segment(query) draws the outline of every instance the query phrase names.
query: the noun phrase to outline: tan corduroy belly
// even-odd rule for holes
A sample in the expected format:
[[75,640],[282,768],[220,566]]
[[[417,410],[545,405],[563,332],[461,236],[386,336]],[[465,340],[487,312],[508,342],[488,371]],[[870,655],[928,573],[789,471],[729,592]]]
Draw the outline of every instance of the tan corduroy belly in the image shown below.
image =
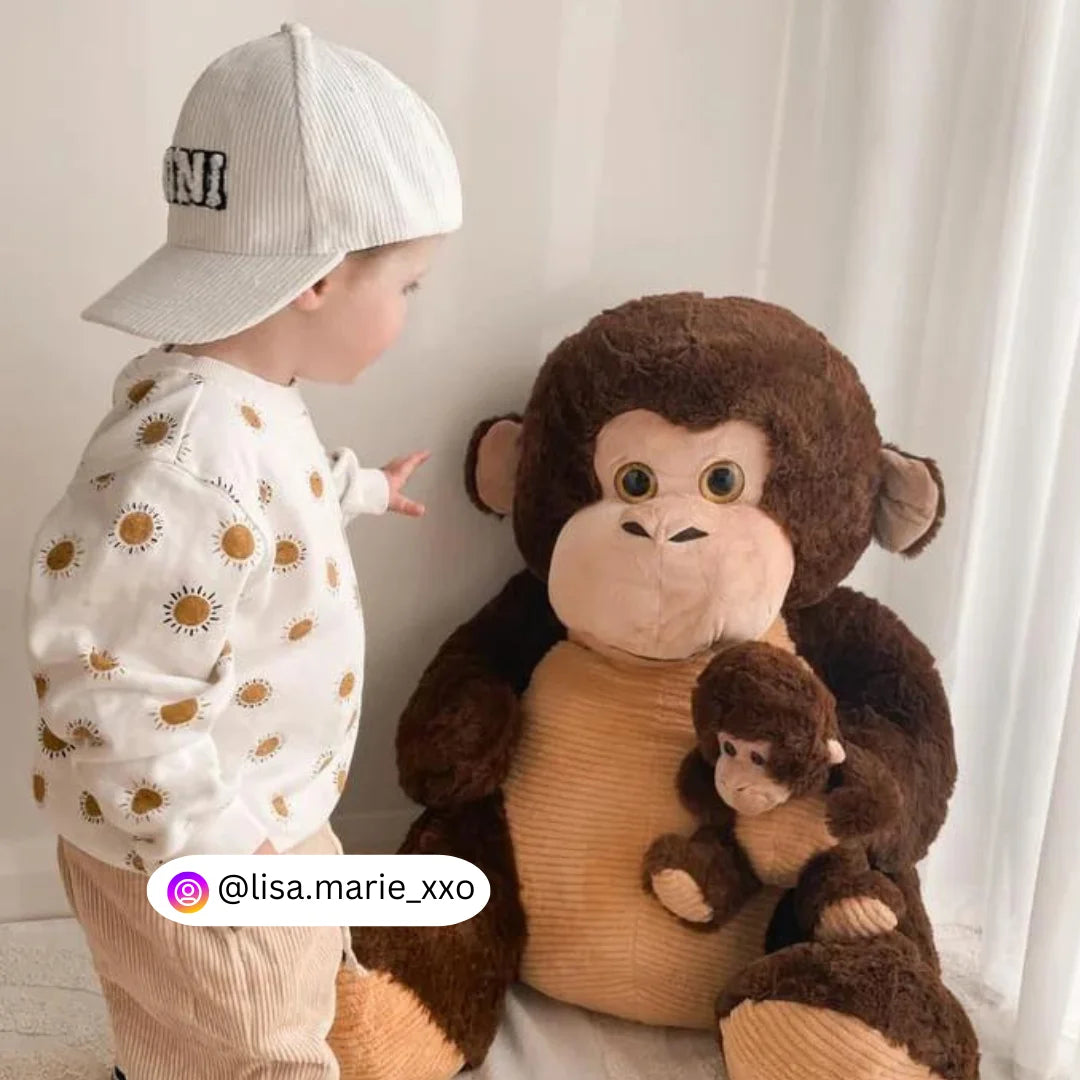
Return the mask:
[[679,923],[642,889],[641,861],[647,846],[661,832],[692,832],[696,823],[678,801],[675,774],[694,741],[689,697],[704,660],[677,665],[622,665],[567,641],[548,654],[535,673],[524,703],[526,716],[522,738],[504,794],[528,923],[528,941],[521,974],[525,982],[554,997],[602,1012],[652,1024],[706,1028],[714,1026],[713,1000],[728,979],[763,952],[764,935],[779,894],[769,889],[751,901],[735,918],[716,932],[693,931]]

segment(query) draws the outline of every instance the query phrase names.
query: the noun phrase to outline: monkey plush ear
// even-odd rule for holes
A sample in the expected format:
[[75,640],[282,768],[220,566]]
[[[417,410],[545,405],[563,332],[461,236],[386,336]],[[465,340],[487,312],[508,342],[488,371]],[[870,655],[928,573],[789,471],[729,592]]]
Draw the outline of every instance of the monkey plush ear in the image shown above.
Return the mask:
[[881,477],[874,522],[874,538],[885,549],[912,557],[920,553],[935,536],[944,518],[945,504],[943,480],[935,462],[907,454],[890,445],[881,449]]
[[470,440],[465,463],[465,485],[471,500],[482,511],[505,517],[512,508],[518,463],[520,458],[521,416],[513,414],[484,420],[476,428]]
[[846,752],[842,744],[836,739],[829,739],[827,743],[827,748],[828,758],[830,765],[841,765],[846,759]]

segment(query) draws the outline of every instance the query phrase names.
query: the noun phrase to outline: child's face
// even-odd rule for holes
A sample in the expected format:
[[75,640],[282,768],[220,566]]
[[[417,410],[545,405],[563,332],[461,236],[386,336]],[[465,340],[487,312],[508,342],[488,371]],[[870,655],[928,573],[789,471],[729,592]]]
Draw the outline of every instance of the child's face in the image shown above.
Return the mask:
[[372,251],[351,254],[325,278],[299,297],[293,304],[305,321],[303,358],[296,374],[306,380],[335,383],[350,383],[398,338],[404,325],[408,304],[408,294],[417,288],[441,239],[432,236]]

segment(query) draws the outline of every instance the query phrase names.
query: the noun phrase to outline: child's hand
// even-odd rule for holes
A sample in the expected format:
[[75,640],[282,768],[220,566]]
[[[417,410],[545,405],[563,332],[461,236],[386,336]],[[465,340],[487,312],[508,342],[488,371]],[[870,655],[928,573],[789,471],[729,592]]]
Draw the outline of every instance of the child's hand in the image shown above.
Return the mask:
[[401,490],[414,472],[430,458],[430,452],[423,451],[396,458],[382,468],[388,479],[390,488],[388,510],[408,516],[419,517],[425,514],[425,506],[402,495]]
[[270,841],[266,839],[256,848],[253,854],[259,855],[268,854],[277,854],[277,851]]

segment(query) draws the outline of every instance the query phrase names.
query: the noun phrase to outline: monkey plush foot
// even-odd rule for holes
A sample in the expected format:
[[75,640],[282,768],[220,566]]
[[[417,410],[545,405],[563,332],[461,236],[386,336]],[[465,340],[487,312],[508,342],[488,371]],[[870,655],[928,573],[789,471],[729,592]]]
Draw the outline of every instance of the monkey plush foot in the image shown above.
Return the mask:
[[821,913],[814,931],[815,938],[823,942],[852,940],[891,932],[897,927],[899,920],[896,912],[883,900],[870,896],[860,896],[841,899],[825,906]]
[[341,1080],[448,1080],[459,1072],[464,1064],[464,1056],[446,1037],[413,992],[387,974],[380,972],[364,973],[342,965],[337,976],[337,1010],[334,1023],[327,1040],[339,1062]]
[[979,1059],[977,1040],[968,1018],[932,968],[921,959],[912,943],[897,933],[855,943],[794,945],[752,964],[734,979],[716,1003],[720,1040],[730,1080],[920,1080],[977,1080]]
[[651,887],[654,894],[664,907],[679,918],[695,924],[707,924],[713,919],[714,913],[713,907],[705,899],[700,886],[686,870],[666,868],[651,875]]

